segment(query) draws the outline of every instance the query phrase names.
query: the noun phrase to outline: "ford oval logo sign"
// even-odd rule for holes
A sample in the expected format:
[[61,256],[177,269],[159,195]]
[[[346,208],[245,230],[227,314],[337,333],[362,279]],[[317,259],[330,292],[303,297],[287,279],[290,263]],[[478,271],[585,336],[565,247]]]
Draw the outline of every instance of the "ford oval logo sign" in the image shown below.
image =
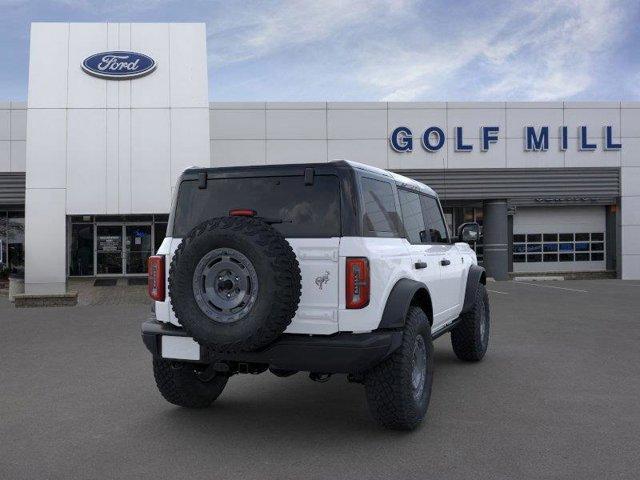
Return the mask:
[[156,62],[150,57],[146,55],[134,52],[122,51],[112,51],[94,54],[88,57],[82,62],[82,68],[86,73],[100,78],[109,79],[130,79],[140,77],[151,73],[156,67]]

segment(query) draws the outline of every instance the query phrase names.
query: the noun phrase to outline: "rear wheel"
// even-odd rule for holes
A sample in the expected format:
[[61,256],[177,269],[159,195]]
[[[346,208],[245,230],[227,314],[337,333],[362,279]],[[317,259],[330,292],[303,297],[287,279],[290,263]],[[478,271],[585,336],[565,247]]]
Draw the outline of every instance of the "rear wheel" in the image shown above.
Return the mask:
[[193,363],[172,361],[161,359],[153,359],[154,375],[158,389],[164,398],[169,402],[175,405],[188,408],[206,408],[214,402],[222,392],[227,383],[228,377],[219,375],[208,381],[204,381],[198,376],[203,367]]
[[459,359],[466,361],[478,361],[482,359],[487,351],[490,334],[490,314],[488,294],[484,285],[479,283],[476,289],[474,303],[470,311],[461,315],[461,321],[451,332],[451,341],[454,352]]
[[402,344],[392,355],[366,373],[364,380],[366,395],[370,411],[375,420],[384,427],[400,430],[411,430],[418,426],[426,414],[430,399],[433,376],[433,348],[429,321],[423,310],[412,306],[407,315]]

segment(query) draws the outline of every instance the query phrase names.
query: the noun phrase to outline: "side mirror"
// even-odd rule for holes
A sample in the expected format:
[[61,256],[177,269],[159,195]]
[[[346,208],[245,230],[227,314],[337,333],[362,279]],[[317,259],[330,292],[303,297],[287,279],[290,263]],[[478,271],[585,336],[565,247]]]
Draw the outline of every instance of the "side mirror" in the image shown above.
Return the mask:
[[464,223],[458,227],[457,232],[457,236],[460,241],[468,243],[474,243],[478,241],[480,237],[480,227],[478,223],[472,222],[467,222],[469,223]]

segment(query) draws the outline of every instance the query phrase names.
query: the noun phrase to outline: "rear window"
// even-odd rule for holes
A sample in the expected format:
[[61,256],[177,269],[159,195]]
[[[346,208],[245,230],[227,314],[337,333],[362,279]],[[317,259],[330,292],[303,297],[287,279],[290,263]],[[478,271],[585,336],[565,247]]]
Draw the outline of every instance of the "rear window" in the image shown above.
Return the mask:
[[338,177],[331,175],[316,175],[312,185],[305,185],[304,176],[208,179],[207,189],[199,189],[197,180],[183,181],[180,185],[173,223],[173,237],[183,237],[195,226],[213,217],[228,216],[231,209],[251,209],[257,211],[257,216],[272,219],[281,219],[284,223],[273,223],[273,227],[278,230],[286,237],[340,237],[340,190]]

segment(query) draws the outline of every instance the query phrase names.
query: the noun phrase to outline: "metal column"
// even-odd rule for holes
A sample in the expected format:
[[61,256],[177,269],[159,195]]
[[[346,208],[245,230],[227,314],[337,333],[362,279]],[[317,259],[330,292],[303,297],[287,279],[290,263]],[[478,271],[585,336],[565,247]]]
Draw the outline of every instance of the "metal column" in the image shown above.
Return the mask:
[[508,280],[509,259],[508,244],[508,227],[507,204],[507,200],[491,200],[483,203],[484,217],[483,225],[484,259],[484,264],[488,277],[492,277],[496,280]]

